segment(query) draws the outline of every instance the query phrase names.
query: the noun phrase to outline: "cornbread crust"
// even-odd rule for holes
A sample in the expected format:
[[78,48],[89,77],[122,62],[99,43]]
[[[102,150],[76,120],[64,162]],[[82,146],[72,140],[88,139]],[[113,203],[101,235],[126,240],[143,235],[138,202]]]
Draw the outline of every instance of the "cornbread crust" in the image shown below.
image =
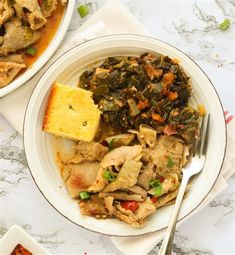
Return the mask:
[[45,114],[44,116],[43,127],[42,126],[43,131],[47,131],[47,126],[49,123],[50,110],[52,105],[52,100],[56,93],[58,88],[55,86],[54,85],[56,84],[53,84],[52,89],[51,89],[49,97],[47,102]]
[[97,107],[94,103],[92,97],[92,92],[84,90],[80,88],[74,88],[57,82],[53,84],[48,100],[46,107],[42,130],[53,134],[57,136],[61,136],[70,139],[77,140],[81,140],[90,142],[94,137],[99,124],[100,112]]

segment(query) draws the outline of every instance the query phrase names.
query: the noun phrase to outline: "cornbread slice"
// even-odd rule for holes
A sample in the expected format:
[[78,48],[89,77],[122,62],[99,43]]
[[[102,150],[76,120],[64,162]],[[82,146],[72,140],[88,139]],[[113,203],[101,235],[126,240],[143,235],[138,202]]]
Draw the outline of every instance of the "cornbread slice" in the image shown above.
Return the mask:
[[67,138],[75,140],[92,141],[96,134],[99,123],[100,116],[100,112],[97,107],[94,103],[92,97],[92,92],[79,88],[75,88],[56,82],[53,86],[51,91],[47,105],[43,126],[43,131],[51,133],[57,136],[61,136]]

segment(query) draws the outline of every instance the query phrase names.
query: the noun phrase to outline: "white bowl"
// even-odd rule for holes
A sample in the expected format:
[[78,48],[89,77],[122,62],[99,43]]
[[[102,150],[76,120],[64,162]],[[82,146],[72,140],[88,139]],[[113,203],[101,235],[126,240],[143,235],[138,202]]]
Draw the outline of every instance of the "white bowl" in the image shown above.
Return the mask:
[[158,52],[173,58],[177,58],[187,74],[191,78],[193,89],[199,101],[204,105],[211,116],[210,129],[210,133],[207,158],[204,169],[199,175],[194,178],[192,186],[188,196],[183,203],[179,218],[182,219],[196,209],[210,191],[218,176],[223,162],[226,144],[226,129],[222,107],[216,91],[208,78],[198,65],[182,52],[175,48],[161,41],[148,37],[133,35],[113,35],[103,37],[89,41],[78,46],[69,51],[62,56],[54,63],[50,67],[42,77],[35,89],[29,102],[25,117],[24,130],[24,143],[27,160],[32,175],[38,187],[47,200],[54,208],[68,219],[78,225],[93,231],[99,232],[104,234],[122,236],[131,236],[149,233],[167,227],[172,210],[172,206],[165,207],[160,209],[153,215],[149,219],[144,227],[140,229],[136,229],[116,219],[99,220],[89,217],[85,217],[80,214],[77,202],[70,197],[59,173],[50,141],[51,135],[42,131],[42,123],[46,104],[50,90],[51,85],[55,80],[72,86],[76,86],[79,74],[89,65],[95,61],[104,59],[109,56],[126,55],[137,55],[146,52]]
[[72,0],[71,1],[70,0],[65,8],[64,13],[59,26],[56,33],[46,49],[41,56],[37,59],[35,63],[21,75],[17,78],[13,80],[10,84],[2,88],[0,88],[0,98],[6,95],[15,90],[21,86],[33,77],[48,61],[55,52],[59,46],[63,39],[66,33],[72,17],[74,8],[76,1]]
[[33,239],[30,235],[17,225],[13,225],[2,238],[0,241],[0,254],[3,255],[10,255],[12,251],[13,251],[17,244],[20,244],[29,251],[33,254],[38,255],[50,255],[40,244]]

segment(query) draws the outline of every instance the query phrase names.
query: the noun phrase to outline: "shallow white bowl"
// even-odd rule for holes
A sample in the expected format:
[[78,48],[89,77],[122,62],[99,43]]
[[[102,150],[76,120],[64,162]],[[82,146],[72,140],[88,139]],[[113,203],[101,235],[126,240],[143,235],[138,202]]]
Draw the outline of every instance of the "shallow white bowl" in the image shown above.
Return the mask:
[[136,229],[116,219],[99,220],[89,217],[85,217],[81,215],[76,201],[70,198],[57,168],[54,155],[50,141],[51,135],[42,132],[42,123],[46,104],[52,83],[58,81],[72,86],[76,86],[79,74],[88,66],[95,61],[101,60],[109,56],[126,55],[138,55],[145,52],[158,52],[173,58],[177,58],[187,74],[191,79],[194,92],[198,100],[204,105],[211,116],[210,133],[207,158],[204,169],[199,175],[194,178],[192,186],[188,196],[183,203],[179,219],[182,219],[196,209],[210,191],[218,176],[224,158],[226,143],[226,130],[222,106],[215,90],[213,86],[208,78],[198,65],[182,52],[171,46],[161,41],[148,37],[133,35],[113,35],[99,38],[89,41],[78,46],[69,51],[62,56],[54,63],[50,67],[42,77],[35,89],[29,102],[25,117],[24,130],[24,145],[27,158],[31,173],[38,187],[44,196],[55,209],[68,219],[78,225],[90,230],[110,235],[127,236],[139,235],[149,233],[167,227],[172,210],[172,206],[159,209],[155,214],[151,216],[147,222],[146,226],[141,229]]
[[17,225],[13,225],[1,239],[0,242],[0,254],[3,255],[10,255],[12,251],[13,251],[17,244],[20,244],[29,251],[33,254],[38,255],[50,255],[40,244],[33,239],[30,235]]
[[8,85],[6,87],[0,88],[0,98],[6,95],[15,90],[21,86],[33,77],[48,61],[55,52],[59,46],[63,39],[66,33],[72,17],[74,8],[76,1],[72,0],[70,0],[65,8],[64,13],[59,26],[56,33],[46,49],[43,53],[30,68],[29,68],[21,75],[15,79]]

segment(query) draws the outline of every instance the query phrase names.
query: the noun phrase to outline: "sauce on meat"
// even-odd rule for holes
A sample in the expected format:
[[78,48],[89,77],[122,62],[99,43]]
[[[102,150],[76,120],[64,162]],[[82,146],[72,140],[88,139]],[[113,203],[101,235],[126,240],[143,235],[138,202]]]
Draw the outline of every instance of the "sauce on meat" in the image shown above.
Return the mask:
[[[35,61],[41,56],[50,43],[56,33],[57,30],[62,18],[64,11],[64,6],[62,6],[62,4],[58,2],[58,4],[56,10],[52,13],[51,17],[47,18],[47,22],[45,26],[41,29],[39,31],[43,32],[39,41],[33,45],[37,50],[37,52],[35,56],[29,56],[25,54],[23,54],[24,59],[26,64],[29,69]],[[20,74],[21,74],[28,69],[24,69]]]

